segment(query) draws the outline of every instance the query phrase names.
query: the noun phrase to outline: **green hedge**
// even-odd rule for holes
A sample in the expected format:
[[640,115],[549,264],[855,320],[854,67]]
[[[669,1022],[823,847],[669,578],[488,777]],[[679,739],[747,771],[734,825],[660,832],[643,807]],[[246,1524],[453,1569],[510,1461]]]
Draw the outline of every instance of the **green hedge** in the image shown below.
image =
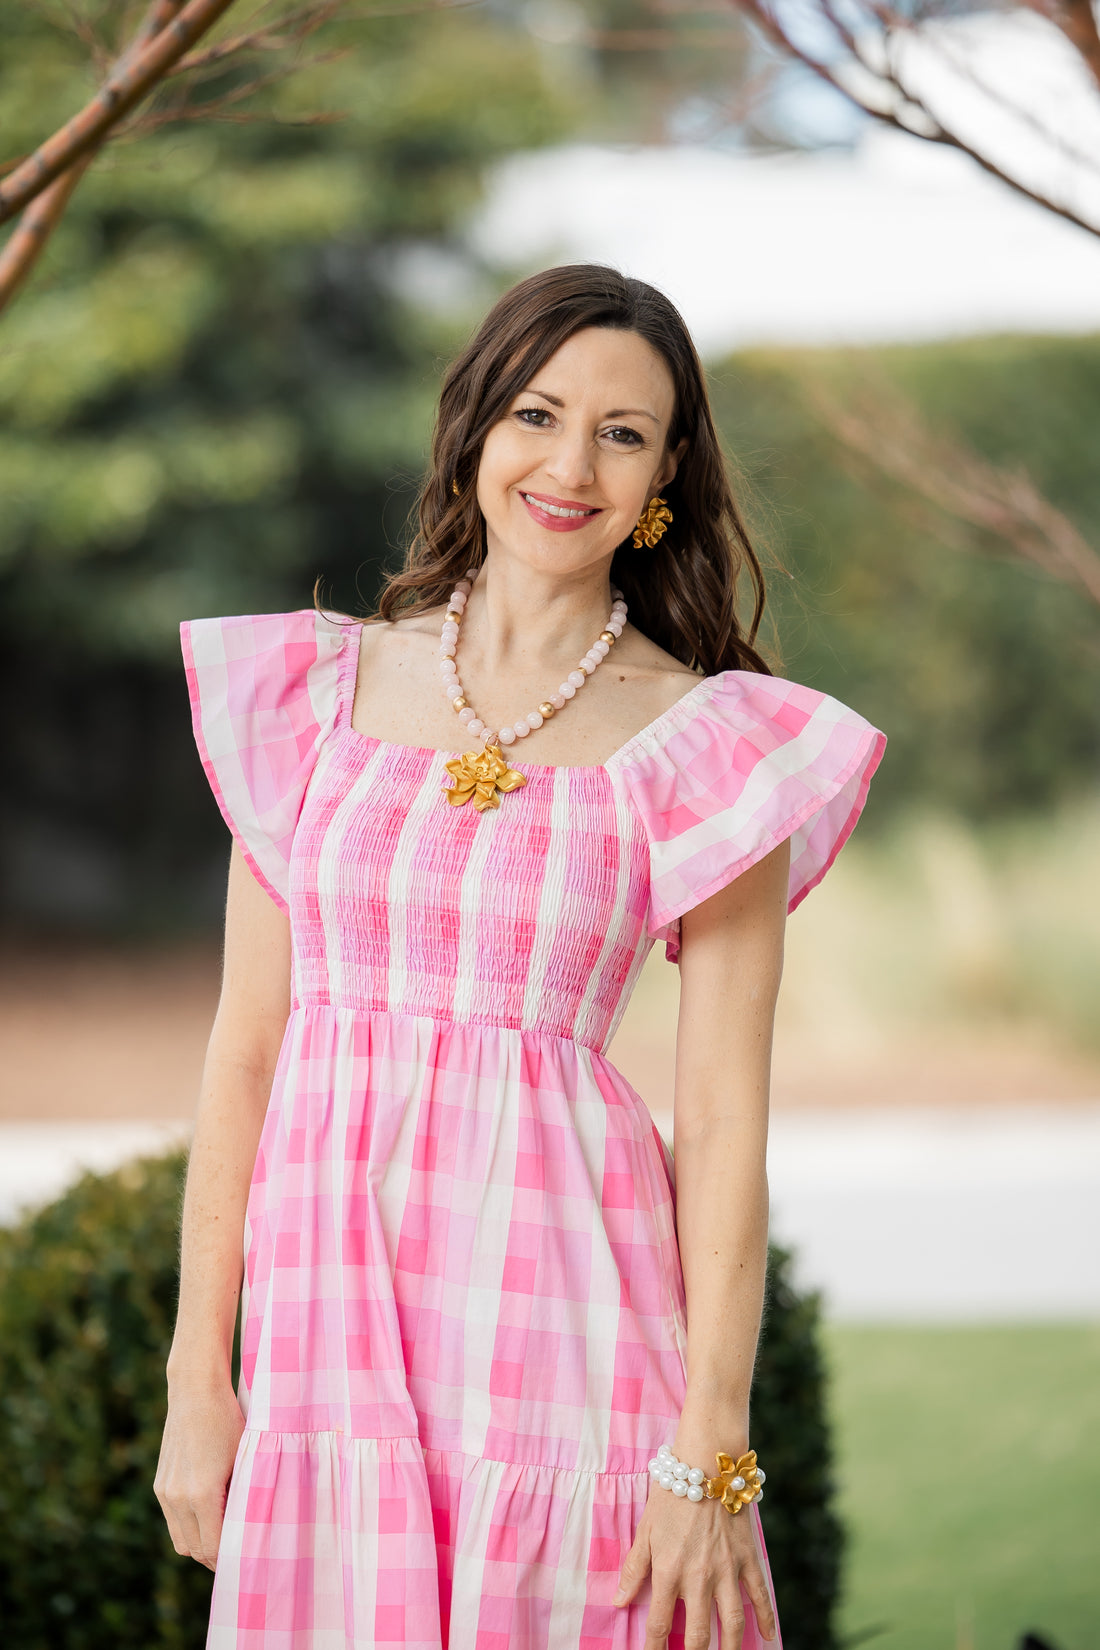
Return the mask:
[[[58,1200],[0,1235],[0,1611],[4,1646],[32,1650],[199,1650],[204,1641],[212,1576],[204,1568],[175,1554],[152,1490],[165,1406],[164,1367],[176,1307],[178,1217],[186,1156],[177,1153],[137,1161],[109,1175],[86,1175]],[[789,1280],[789,1256],[771,1251],[766,1315],[753,1398],[753,1440],[769,1476],[764,1513],[786,1650],[830,1650],[841,1535],[830,1501],[816,1298],[797,1294]]]

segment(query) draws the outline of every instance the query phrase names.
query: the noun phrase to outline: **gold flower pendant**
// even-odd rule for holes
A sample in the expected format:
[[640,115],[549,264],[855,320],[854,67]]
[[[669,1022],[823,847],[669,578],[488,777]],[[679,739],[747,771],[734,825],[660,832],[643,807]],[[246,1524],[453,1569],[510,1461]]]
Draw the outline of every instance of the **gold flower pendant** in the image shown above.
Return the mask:
[[477,752],[468,752],[445,763],[445,768],[453,776],[454,784],[443,787],[448,800],[452,805],[461,806],[472,799],[478,812],[499,807],[500,794],[512,791],[526,784],[526,776],[508,767],[499,745],[489,745]]
[[725,1452],[718,1452],[716,1456],[719,1473],[704,1483],[706,1497],[717,1499],[733,1514],[739,1513],[741,1507],[761,1498],[764,1474],[757,1466],[756,1451],[749,1451],[735,1461]]

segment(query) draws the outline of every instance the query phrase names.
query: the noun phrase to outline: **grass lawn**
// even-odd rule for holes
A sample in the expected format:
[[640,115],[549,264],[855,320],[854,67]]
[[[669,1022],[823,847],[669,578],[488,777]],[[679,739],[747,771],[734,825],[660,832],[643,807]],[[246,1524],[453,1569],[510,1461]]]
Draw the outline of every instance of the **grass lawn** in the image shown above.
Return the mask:
[[1100,1644],[1100,1326],[949,1328],[858,1327],[829,1324],[823,1337],[830,1366],[841,1510],[850,1534],[841,1632],[849,1643],[865,1642],[871,1650],[1014,1650],[1025,1630],[1035,1631],[1059,1650],[1095,1650]]

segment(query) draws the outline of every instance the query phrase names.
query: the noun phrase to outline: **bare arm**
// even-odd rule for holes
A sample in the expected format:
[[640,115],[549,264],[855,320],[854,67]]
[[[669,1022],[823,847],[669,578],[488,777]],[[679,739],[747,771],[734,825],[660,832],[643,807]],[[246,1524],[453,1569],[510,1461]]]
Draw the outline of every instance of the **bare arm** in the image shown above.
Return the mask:
[[[748,1401],[761,1318],[768,1234],[766,1151],[774,1015],[782,971],[790,850],[786,841],[681,920],[681,999],[678,1029],[674,1117],[677,1228],[687,1301],[687,1394],[671,1448],[681,1460],[714,1474],[718,1449],[736,1456],[749,1447]],[[687,1502],[654,1485],[622,1573],[627,1603],[651,1570],[653,1582],[646,1642],[654,1650],[667,1639],[677,1598],[686,1601],[685,1643],[708,1643],[712,1604],[718,1604],[724,1650],[740,1650],[744,1622],[743,1595],[748,1595],[763,1637],[774,1637],[775,1622],[748,1512],[733,1517],[715,1501]]]
[[216,1556],[226,1487],[244,1421],[231,1385],[231,1350],[241,1287],[244,1218],[254,1162],[290,1004],[290,941],[288,920],[254,878],[235,844],[229,874],[222,990],[205,1061],[183,1208],[179,1311],[167,1368],[169,1410],[155,1486],[177,1549],[212,1567]]
[[687,1298],[688,1351],[687,1398],[672,1448],[677,1455],[714,1472],[714,1451],[722,1448],[735,1456],[750,1447],[748,1403],[763,1300],[769,1212],[766,1159],[773,1024],[782,971],[790,845],[786,841],[717,895],[682,918],[680,1015],[678,1028],[674,1125],[678,1237]]

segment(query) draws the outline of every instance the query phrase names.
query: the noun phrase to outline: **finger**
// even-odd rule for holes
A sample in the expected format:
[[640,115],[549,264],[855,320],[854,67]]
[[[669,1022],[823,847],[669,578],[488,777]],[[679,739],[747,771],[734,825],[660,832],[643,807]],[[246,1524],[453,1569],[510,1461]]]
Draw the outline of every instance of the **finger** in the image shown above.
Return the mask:
[[675,1584],[654,1574],[652,1594],[646,1622],[645,1645],[647,1650],[664,1650],[672,1627],[673,1617],[678,1594]]
[[712,1597],[709,1592],[694,1591],[689,1595],[685,1592],[685,1625],[683,1638],[684,1650],[708,1650],[711,1642],[711,1611]]
[[224,1494],[216,1491],[205,1494],[196,1504],[195,1511],[197,1516],[198,1546],[191,1556],[211,1570],[215,1570],[224,1516]]
[[621,1606],[633,1599],[649,1572],[651,1560],[648,1542],[640,1531],[621,1568],[618,1587],[613,1599],[615,1605]]
[[721,1650],[741,1650],[745,1623],[745,1616],[739,1588],[734,1587],[723,1589],[716,1597],[721,1628]]
[[776,1626],[775,1615],[764,1574],[758,1563],[749,1561],[743,1570],[741,1580],[754,1613],[758,1629],[762,1638],[771,1642],[776,1636]]

